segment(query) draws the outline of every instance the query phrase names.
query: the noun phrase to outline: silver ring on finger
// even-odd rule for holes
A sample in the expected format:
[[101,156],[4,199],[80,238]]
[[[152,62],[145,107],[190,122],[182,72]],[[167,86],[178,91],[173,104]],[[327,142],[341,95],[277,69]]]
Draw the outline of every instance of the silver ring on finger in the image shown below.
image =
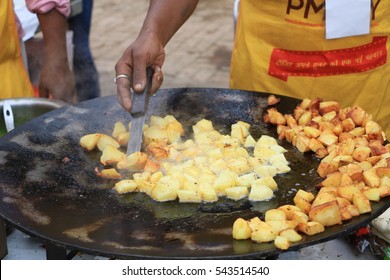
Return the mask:
[[130,80],[129,76],[125,74],[121,74],[119,75],[114,78],[114,82],[116,85],[117,80],[121,78],[125,78],[129,80]]

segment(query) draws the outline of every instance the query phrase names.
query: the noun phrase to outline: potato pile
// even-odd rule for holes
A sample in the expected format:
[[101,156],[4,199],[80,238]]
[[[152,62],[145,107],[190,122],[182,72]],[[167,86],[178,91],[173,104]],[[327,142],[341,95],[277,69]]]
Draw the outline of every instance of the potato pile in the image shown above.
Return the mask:
[[[144,125],[143,136],[144,151],[127,156],[121,149],[126,147],[129,136],[129,131],[123,123],[117,122],[114,127],[112,135],[97,133],[83,136],[80,140],[80,145],[90,151],[97,147],[102,153],[100,161],[104,168],[98,171],[98,175],[105,178],[122,179],[114,185],[117,193],[142,192],[161,202],[175,200],[194,203],[209,202],[217,201],[220,196],[235,200],[246,198],[252,201],[270,200],[278,186],[274,178],[277,174],[285,173],[291,170],[284,154],[286,150],[278,144],[275,138],[263,135],[256,141],[250,133],[250,124],[240,121],[232,124],[230,134],[224,135],[217,131],[210,120],[204,119],[198,121],[192,128],[194,136],[190,139],[184,139],[184,130],[180,122],[171,115],[163,117],[151,116],[149,125]],[[131,178],[122,178],[121,171],[136,171]]]
[[[294,204],[277,208],[283,211],[283,207],[294,209],[294,213],[304,216],[305,220],[298,221],[286,212],[286,218],[282,214],[276,219],[284,221],[282,229],[273,227],[269,224],[274,218],[266,218],[266,222],[236,221],[233,230],[233,236],[240,239],[249,238],[257,242],[266,242],[274,240],[275,246],[281,249],[286,249],[293,240],[288,237],[282,238],[285,227],[292,228],[310,235],[323,231],[322,227],[339,224],[361,214],[371,212],[371,205],[382,198],[390,195],[390,145],[385,143],[385,135],[380,127],[367,112],[358,106],[343,108],[336,101],[323,101],[318,98],[313,100],[305,99],[298,105],[292,114],[283,115],[274,108],[269,108],[264,118],[265,122],[277,125],[278,139],[285,139],[290,142],[301,152],[314,152],[316,156],[322,159],[317,169],[318,175],[324,179],[319,185],[320,190],[316,196],[302,190],[298,191],[294,199]],[[258,238],[258,236],[268,236],[267,241]],[[297,222],[291,224],[291,220]]]

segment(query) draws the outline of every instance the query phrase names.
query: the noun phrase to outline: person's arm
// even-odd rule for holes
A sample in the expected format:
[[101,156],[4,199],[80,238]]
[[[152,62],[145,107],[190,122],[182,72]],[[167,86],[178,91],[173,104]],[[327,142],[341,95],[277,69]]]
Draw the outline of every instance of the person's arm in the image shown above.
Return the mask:
[[137,39],[127,48],[115,66],[116,75],[127,75],[129,79],[123,78],[116,79],[118,99],[119,102],[126,110],[131,111],[131,103],[130,88],[137,92],[141,92],[145,88],[146,82],[146,67],[152,67],[154,71],[153,80],[152,93],[156,92],[161,85],[163,80],[163,74],[161,70],[165,57],[164,47],[172,37],[191,15],[198,4],[198,0],[151,0],[148,12]]
[[40,75],[39,90],[41,97],[50,97],[72,103],[74,102],[75,92],[75,83],[73,74],[69,67],[66,42],[67,22],[67,17],[70,12],[70,4],[69,0],[27,0],[27,4],[29,9],[37,14],[44,39],[44,65]]

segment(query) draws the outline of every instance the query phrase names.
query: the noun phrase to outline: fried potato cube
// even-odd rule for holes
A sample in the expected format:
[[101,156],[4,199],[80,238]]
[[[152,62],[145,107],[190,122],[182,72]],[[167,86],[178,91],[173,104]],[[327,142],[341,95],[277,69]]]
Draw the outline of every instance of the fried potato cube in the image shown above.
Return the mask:
[[278,153],[269,147],[256,146],[254,149],[254,156],[261,159],[265,160],[269,160],[270,159]]
[[274,166],[264,165],[257,165],[259,166],[255,166],[254,169],[255,173],[260,177],[266,177],[270,176],[273,177],[278,173],[278,169]]
[[359,181],[363,180],[364,176],[363,172],[364,172],[362,168],[359,164],[353,163],[349,163],[351,164],[346,165],[346,174],[348,174],[353,181]]
[[143,130],[144,143],[145,145],[149,145],[151,142],[155,142],[159,143],[164,144],[168,143],[168,135],[165,129],[159,126],[151,126]]
[[341,182],[342,175],[340,172],[336,172],[334,173],[328,174],[325,179],[319,184],[323,187],[336,187],[340,186]]
[[199,185],[198,190],[198,192],[202,200],[202,201],[209,202],[213,202],[218,200],[217,194],[211,185],[201,184],[203,185]]
[[296,206],[300,208],[303,213],[308,214],[310,210],[311,206],[310,202],[309,202],[302,197],[300,196],[295,195],[295,198],[294,196],[293,200]]
[[154,186],[150,181],[151,176],[150,172],[143,172],[139,173],[135,173],[133,176],[133,178],[137,185],[139,191],[147,194],[150,195],[152,190],[153,190]]
[[289,241],[286,237],[282,236],[277,236],[274,241],[274,243],[275,247],[281,250],[286,250],[290,247],[290,243]]
[[225,191],[227,198],[229,198],[233,200],[239,200],[243,198],[247,197],[247,196],[249,192],[247,187],[242,187],[243,186],[239,187],[234,187],[226,188]]
[[299,211],[294,211],[291,216],[291,220],[293,220],[297,222],[298,223],[307,223],[309,220],[309,216],[303,212]]
[[373,187],[379,187],[381,182],[381,180],[377,173],[376,169],[374,167],[363,172],[363,177],[364,181],[368,186]]
[[298,207],[294,205],[292,205],[286,204],[288,205],[283,205],[278,207],[277,209],[284,211],[288,220],[291,220],[292,218],[293,213],[297,211],[297,212],[301,212],[301,209]]
[[126,193],[133,192],[137,189],[137,185],[135,181],[130,179],[125,179],[127,180],[122,180],[116,183],[114,187],[114,188],[117,192],[121,194]]
[[310,150],[310,144],[311,138],[308,137],[304,135],[300,135],[300,134],[296,136],[296,141],[295,145],[298,150],[303,153],[304,153]]
[[310,236],[323,232],[325,229],[323,225],[317,222],[313,221],[310,221],[306,223],[299,223],[297,227],[298,230]]
[[301,115],[298,120],[298,125],[304,126],[308,124],[311,120],[312,118],[312,112],[310,111],[304,111]]
[[349,211],[347,207],[340,207],[340,212],[342,221],[345,221],[353,218],[352,214]]
[[363,190],[362,194],[366,197],[371,201],[379,201],[380,199],[380,192],[379,188],[368,188],[370,189]]
[[340,105],[338,102],[334,101],[324,101],[319,103],[319,112],[322,116],[323,115],[327,113],[332,112],[338,113],[340,109]]
[[272,176],[266,176],[255,180],[254,183],[256,184],[260,184],[264,185],[268,187],[272,190],[276,190],[278,187],[277,183],[276,182]]
[[127,132],[127,128],[126,127],[121,121],[117,121],[114,125],[113,131],[111,135],[118,140],[118,136],[122,134]]
[[120,145],[121,146],[127,146],[129,141],[130,136],[130,132],[126,132],[119,134],[116,138],[118,142]]
[[236,182],[235,182],[237,186],[239,186],[250,187],[258,178],[257,174],[254,172],[250,172],[252,173],[247,173],[249,174],[242,175],[236,178]]
[[[166,148],[162,145],[160,143],[152,142],[146,147],[146,153],[158,160],[168,158],[168,148]],[[170,152],[173,149],[169,149]]]
[[279,232],[279,236],[285,237],[289,242],[297,242],[302,240],[302,236],[294,229],[290,228],[286,228],[288,229],[282,230],[283,231]]
[[248,222],[250,227],[252,231],[255,231],[258,227],[260,225],[266,222],[262,221],[261,220],[259,217],[255,217],[251,219]]
[[349,205],[351,205],[351,202],[348,200],[342,197],[337,196],[336,199],[338,204],[340,208],[347,207]]
[[390,195],[390,178],[388,177],[383,177],[381,181],[381,185],[378,187],[380,195],[380,197],[385,197]]
[[160,164],[152,160],[148,159],[147,160],[143,170],[145,171],[149,171],[150,173],[154,173],[158,171],[160,168]]
[[334,172],[337,171],[338,166],[334,164],[326,162],[321,162],[317,168],[317,173],[318,173],[320,177],[324,177],[329,174]]
[[240,176],[249,172],[252,170],[251,166],[247,158],[245,157],[239,157],[228,161],[228,168],[235,173]]
[[348,117],[346,118],[351,118],[356,126],[361,126],[363,123],[364,118],[365,120],[367,113],[361,108],[362,107],[356,106],[352,108],[351,108],[346,115]]
[[251,235],[252,231],[247,221],[241,218],[238,218],[233,224],[233,228],[232,232],[233,238],[238,240],[247,239],[251,238]]
[[241,121],[231,125],[231,137],[237,138],[241,144],[244,144],[245,140],[245,138],[249,135],[249,131],[250,125]]
[[352,205],[348,205],[347,208],[349,212],[353,217],[361,215],[360,214],[358,207],[354,206],[356,205],[350,204]]
[[114,168],[110,168],[108,169],[104,169],[99,172],[98,173],[97,175],[102,178],[109,179],[121,179],[122,177],[122,175],[118,173],[116,169]]
[[377,175],[381,178],[384,177],[389,177],[390,179],[390,167],[378,167],[376,170]]
[[305,126],[303,129],[304,132],[307,137],[312,138],[317,138],[321,133],[322,132],[318,129],[314,127],[309,126]]
[[149,122],[149,125],[152,126],[158,126],[162,128],[166,128],[169,122],[168,121],[168,120],[162,117],[154,115],[151,115]]
[[261,243],[262,242],[268,242],[272,241],[276,238],[277,234],[276,233],[272,227],[266,223],[262,223],[258,225],[255,231],[252,231],[251,236],[251,240],[255,242]]
[[335,135],[333,131],[329,129],[326,129],[322,131],[320,135],[320,136],[316,139],[324,145],[327,146],[329,146],[338,142],[338,137]]
[[267,114],[264,117],[264,122],[279,125],[283,125],[287,122],[286,121],[282,113],[278,112],[276,108],[271,108],[267,110]]
[[165,176],[156,182],[156,183],[151,193],[151,197],[156,200],[161,202],[173,200],[177,199],[178,193],[177,193],[180,189],[180,185],[175,178],[173,178],[170,176]]
[[280,102],[280,98],[277,98],[274,94],[273,96],[272,94],[268,96],[267,101],[267,105],[270,106],[274,105]]
[[203,200],[201,198],[196,191],[190,190],[178,190],[177,193],[178,199],[179,197],[179,202],[184,203],[199,203]]
[[88,150],[88,151],[92,151],[96,146],[99,139],[101,135],[102,134],[96,133],[92,134],[90,134],[82,136],[80,139],[80,143],[81,147],[82,147]]
[[357,161],[358,162],[362,162],[369,158],[371,154],[371,149],[367,146],[359,146],[357,147],[356,147],[352,154],[353,159]]
[[365,196],[363,194],[359,193],[360,194],[354,194],[352,199],[353,205],[355,205],[358,209],[360,214],[368,213],[371,212],[371,205],[369,199]]
[[225,195],[225,189],[230,187],[234,187],[235,185],[236,180],[238,176],[237,173],[235,173],[229,170],[223,170],[219,175],[214,182],[213,187],[217,194],[218,195]]
[[193,126],[193,130],[194,134],[196,134],[200,132],[208,132],[214,130],[213,125],[213,124],[210,120],[204,119],[203,119],[199,121]]
[[355,194],[359,194],[361,193],[359,189],[354,185],[350,185],[348,186],[344,186],[340,187],[337,189],[338,193],[339,196],[345,198],[350,201],[352,202],[354,193]]
[[364,135],[365,133],[365,129],[362,127],[356,127],[350,131],[348,132],[351,134],[356,137],[359,137]]
[[347,118],[343,120],[342,120],[341,124],[344,132],[348,132],[354,129],[356,126],[352,119],[351,118]]
[[253,137],[252,135],[247,135],[249,136],[245,138],[244,145],[242,145],[246,148],[251,148],[255,147],[256,143],[256,141]]
[[312,193],[305,191],[301,189],[299,189],[296,194],[296,196],[299,196],[306,200],[306,201],[311,202],[313,201],[315,197]]
[[112,165],[117,163],[123,160],[125,160],[126,156],[123,152],[120,151],[116,148],[109,144],[108,144],[105,149],[104,149],[100,158],[100,162],[104,165]]
[[317,195],[312,204],[312,209],[315,206],[327,203],[336,200],[336,196],[332,193],[328,192],[322,192]]
[[256,147],[269,147],[278,144],[275,138],[272,137],[267,135],[262,135],[258,140],[256,143]]
[[140,152],[136,152],[132,154],[128,156],[127,156],[126,160],[121,160],[123,161],[118,162],[117,167],[120,169],[126,169],[132,171],[140,171],[144,170],[144,168],[148,159],[147,154]]
[[97,143],[97,146],[100,151],[104,151],[104,150],[108,144],[116,148],[119,148],[120,146],[116,139],[108,135],[104,134],[100,134],[100,138],[99,136]]
[[289,220],[291,221],[286,220],[272,221],[273,220],[265,222],[268,224],[272,227],[275,233],[277,234],[281,231],[289,228],[294,229],[298,224],[298,222],[294,220]]
[[259,184],[256,183],[252,185],[248,198],[251,201],[263,201],[268,200],[272,198],[274,194],[272,189],[266,186],[267,185]]
[[181,136],[185,135],[184,134],[184,129],[180,122],[177,121],[173,116],[169,115],[164,118],[167,119],[168,119],[168,124],[166,128],[166,130],[168,138],[168,142],[171,143],[177,142],[181,140]]
[[323,225],[324,226],[330,226],[342,223],[340,211],[338,204],[336,200],[332,200],[334,201],[326,202],[326,203],[314,206],[310,209],[309,216],[310,220],[313,221],[317,222]]
[[150,183],[154,184],[164,176],[164,175],[162,171],[159,171],[152,173],[150,177]]
[[287,220],[287,216],[285,212],[283,210],[279,209],[270,209],[265,212],[265,222],[272,221],[283,221]]

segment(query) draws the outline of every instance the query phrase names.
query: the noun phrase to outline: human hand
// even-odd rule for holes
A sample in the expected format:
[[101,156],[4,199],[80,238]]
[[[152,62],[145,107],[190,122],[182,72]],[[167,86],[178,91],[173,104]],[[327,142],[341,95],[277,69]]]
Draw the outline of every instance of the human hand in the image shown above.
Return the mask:
[[42,69],[39,84],[39,93],[40,97],[51,98],[61,100],[71,104],[75,103],[76,92],[75,91],[75,82],[73,74],[68,65],[67,59],[62,60],[57,58],[58,59],[47,59]]
[[115,81],[117,86],[117,93],[118,101],[126,111],[130,111],[132,105],[131,94],[130,90],[133,89],[136,94],[143,91],[146,85],[146,67],[152,67],[153,71],[151,94],[155,93],[159,88],[163,81],[163,74],[161,68],[165,58],[165,52],[163,46],[155,35],[148,32],[144,32],[128,47],[115,65],[116,77]]

